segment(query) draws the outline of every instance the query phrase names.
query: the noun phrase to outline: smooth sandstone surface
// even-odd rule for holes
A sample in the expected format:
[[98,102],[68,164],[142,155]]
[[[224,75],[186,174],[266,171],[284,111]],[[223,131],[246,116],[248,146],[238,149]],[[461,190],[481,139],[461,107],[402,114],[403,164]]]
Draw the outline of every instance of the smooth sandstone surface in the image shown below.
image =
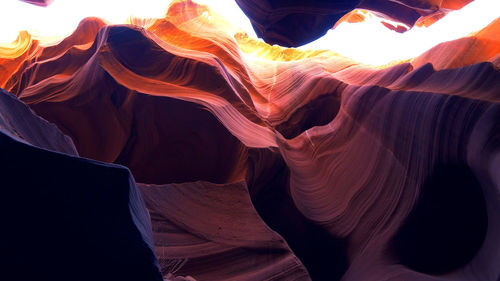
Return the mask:
[[198,280],[270,280],[274,279],[287,280],[310,280],[307,271],[290,249],[284,239],[266,225],[253,207],[245,182],[240,182],[222,185],[199,181],[190,183],[159,185],[139,185],[142,194],[152,218],[156,252],[159,259],[162,271],[183,275],[194,276]]
[[[499,19],[472,36],[440,44],[415,59],[383,68],[372,68],[328,51],[308,51],[267,45],[235,30],[206,7],[187,1],[175,1],[164,18],[127,25],[107,26],[97,18],[86,18],[72,35],[55,46],[41,47],[25,33],[9,48],[0,49],[0,83],[14,95],[2,93],[0,104],[10,102],[0,114],[0,128],[35,146],[111,163],[108,169],[124,175],[109,178],[109,184],[123,180],[135,187],[135,183],[119,164],[127,166],[133,174],[151,217],[155,251],[164,279],[175,280],[498,280],[500,274],[500,116]],[[363,5],[395,7],[390,11],[410,22],[443,8],[457,9],[468,1],[441,1],[440,6],[430,1],[393,1],[391,5],[372,1]],[[280,34],[277,38],[299,39]],[[15,115],[32,116],[17,120]],[[271,6],[259,1],[263,9]]]

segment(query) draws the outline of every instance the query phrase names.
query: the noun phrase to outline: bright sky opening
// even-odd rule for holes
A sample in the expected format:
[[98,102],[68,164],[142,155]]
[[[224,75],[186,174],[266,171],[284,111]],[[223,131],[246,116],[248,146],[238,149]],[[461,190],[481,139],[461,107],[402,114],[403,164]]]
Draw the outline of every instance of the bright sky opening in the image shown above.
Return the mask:
[[[329,49],[342,55],[366,64],[377,65],[383,65],[395,60],[408,59],[419,55],[439,43],[463,37],[484,27],[500,16],[500,0],[475,0],[460,10],[451,12],[445,17],[429,27],[416,27],[404,33],[398,33],[383,26],[377,17],[367,17],[365,21],[360,23],[342,23],[321,38],[302,47],[302,49]],[[165,14],[169,5],[170,0],[56,0],[48,7],[40,7],[15,0],[0,0],[0,27],[0,43],[9,43],[15,40],[20,30],[26,30],[36,38],[48,40],[60,40],[73,32],[80,21],[86,17],[93,16],[101,18],[112,24],[125,23],[130,16],[145,18],[162,18]],[[208,5],[212,10],[226,18],[235,27],[243,29],[252,37],[257,38],[248,19],[239,8],[234,0],[196,0],[195,2]]]
[[399,33],[385,27],[377,17],[367,17],[364,22],[356,23],[341,22],[334,30],[330,30],[327,34],[319,39],[301,47],[301,49],[329,49],[359,62],[376,66],[384,65],[394,61],[414,58],[440,43],[465,37],[483,28],[500,16],[500,0],[475,0],[461,9],[450,13],[429,27],[414,27],[404,33]]

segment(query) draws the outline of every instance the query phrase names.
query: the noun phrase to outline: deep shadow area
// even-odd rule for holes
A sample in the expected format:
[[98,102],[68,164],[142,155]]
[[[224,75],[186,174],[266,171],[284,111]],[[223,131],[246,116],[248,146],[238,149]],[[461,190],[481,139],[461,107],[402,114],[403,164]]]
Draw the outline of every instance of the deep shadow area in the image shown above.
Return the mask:
[[127,166],[132,172],[137,182],[144,182],[158,184],[187,182],[191,181],[204,180],[216,183],[225,183],[232,180],[241,174],[242,166],[240,158],[245,158],[245,150],[241,142],[228,131],[215,116],[203,107],[195,103],[164,97],[158,97],[142,94],[133,94],[129,99],[133,115],[130,135],[124,148],[114,163]]
[[326,94],[318,97],[295,111],[286,122],[279,124],[276,128],[285,138],[290,139],[294,138],[303,132],[315,126],[319,126],[326,125],[334,119],[339,112],[341,104],[339,96],[332,94]]
[[487,215],[485,203],[480,184],[469,167],[462,164],[441,164],[436,167],[433,172],[423,185],[419,200],[407,219],[394,238],[391,245],[400,263],[416,271],[429,274],[443,274],[460,268],[467,264],[474,256],[482,245],[487,229]]
[[137,215],[136,220],[145,219],[146,210],[139,198],[133,196],[135,187],[129,171],[124,167],[106,164],[40,149],[15,140],[0,131],[0,153],[2,157],[0,164],[1,191],[0,204],[0,220],[2,224],[0,235],[0,258],[2,265],[0,280],[22,281],[31,279],[53,281],[86,281],[90,280],[103,281],[117,280],[130,281],[146,280],[161,281],[162,279],[153,251],[146,243],[142,235],[147,235],[143,226],[136,224],[131,208]]
[[330,234],[323,228],[304,217],[295,206],[288,190],[289,170],[279,154],[265,149],[250,149],[249,154],[249,169],[247,175],[247,182],[253,204],[259,214],[269,227],[280,234],[287,242],[294,253],[301,261],[307,269],[313,280],[340,280],[346,271],[348,266],[345,241]]

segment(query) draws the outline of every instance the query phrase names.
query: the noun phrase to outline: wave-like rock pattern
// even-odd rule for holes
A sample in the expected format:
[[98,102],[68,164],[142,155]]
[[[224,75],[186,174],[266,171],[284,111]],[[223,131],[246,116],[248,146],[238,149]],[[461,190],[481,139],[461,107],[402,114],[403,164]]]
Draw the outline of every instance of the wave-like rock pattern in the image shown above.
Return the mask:
[[[152,217],[156,250],[164,276],[181,275],[199,280],[230,279],[269,280],[273,279],[356,280],[497,280],[500,275],[500,198],[499,90],[500,86],[498,20],[472,37],[444,43],[412,61],[376,70],[330,52],[299,50],[267,45],[232,31],[225,22],[207,8],[188,1],[175,1],[165,18],[138,25],[100,26],[98,19],[86,19],[67,42],[43,49],[32,40],[19,40],[18,46],[32,45],[34,49],[12,47],[8,60],[18,60],[2,78],[7,88],[39,115],[53,123],[72,139],[80,156],[128,166],[138,182]],[[478,47],[471,54],[468,41]]]
[[245,182],[222,185],[205,182],[194,182],[190,183],[161,185],[139,185],[152,219],[156,250],[163,271],[195,276],[199,280],[271,280],[275,279],[294,280],[310,280],[306,269],[290,250],[286,242],[263,222],[253,207]]

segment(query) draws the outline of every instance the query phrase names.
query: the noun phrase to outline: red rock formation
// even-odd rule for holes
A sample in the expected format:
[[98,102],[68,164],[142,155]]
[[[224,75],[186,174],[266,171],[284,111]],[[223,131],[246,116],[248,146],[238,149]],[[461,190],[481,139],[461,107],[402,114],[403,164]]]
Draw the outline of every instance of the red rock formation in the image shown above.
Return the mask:
[[199,280],[310,280],[307,271],[291,251],[286,242],[265,224],[254,209],[245,182],[222,185],[218,185],[206,182],[194,182],[192,183],[161,185],[157,186],[141,185],[140,188],[152,219],[156,251],[162,271],[185,275],[195,276]]
[[500,18],[498,18],[482,30],[471,36],[452,41],[439,44],[413,60],[412,63],[415,67],[419,67],[426,63],[432,63],[436,69],[457,68],[477,63],[489,61],[493,62],[496,57],[500,52],[500,28]]
[[20,32],[18,37],[16,41],[6,46],[0,46],[0,87],[5,88],[7,80],[11,78],[14,73],[18,72],[19,67],[24,63],[25,65],[35,54],[36,49],[37,51],[38,42],[31,39],[30,33],[25,32]]
[[[499,90],[500,86],[498,20],[473,36],[445,43],[410,61],[385,68],[373,69],[328,51],[304,51],[268,45],[241,34],[233,34],[224,22],[206,8],[189,1],[176,1],[165,18],[143,27],[128,25],[104,26],[95,19],[86,19],[71,37],[55,46],[43,48],[30,39],[11,51],[17,59],[0,78],[6,87],[38,114],[56,125],[72,139],[80,156],[127,165],[138,181],[152,218],[156,250],[164,276],[180,275],[202,280],[226,279],[241,280],[285,279],[344,280],[496,280],[500,274],[500,198]],[[406,24],[438,10],[440,6],[430,1],[394,1],[384,6]],[[283,15],[272,14],[278,24]],[[452,2],[440,3],[456,8]]]

